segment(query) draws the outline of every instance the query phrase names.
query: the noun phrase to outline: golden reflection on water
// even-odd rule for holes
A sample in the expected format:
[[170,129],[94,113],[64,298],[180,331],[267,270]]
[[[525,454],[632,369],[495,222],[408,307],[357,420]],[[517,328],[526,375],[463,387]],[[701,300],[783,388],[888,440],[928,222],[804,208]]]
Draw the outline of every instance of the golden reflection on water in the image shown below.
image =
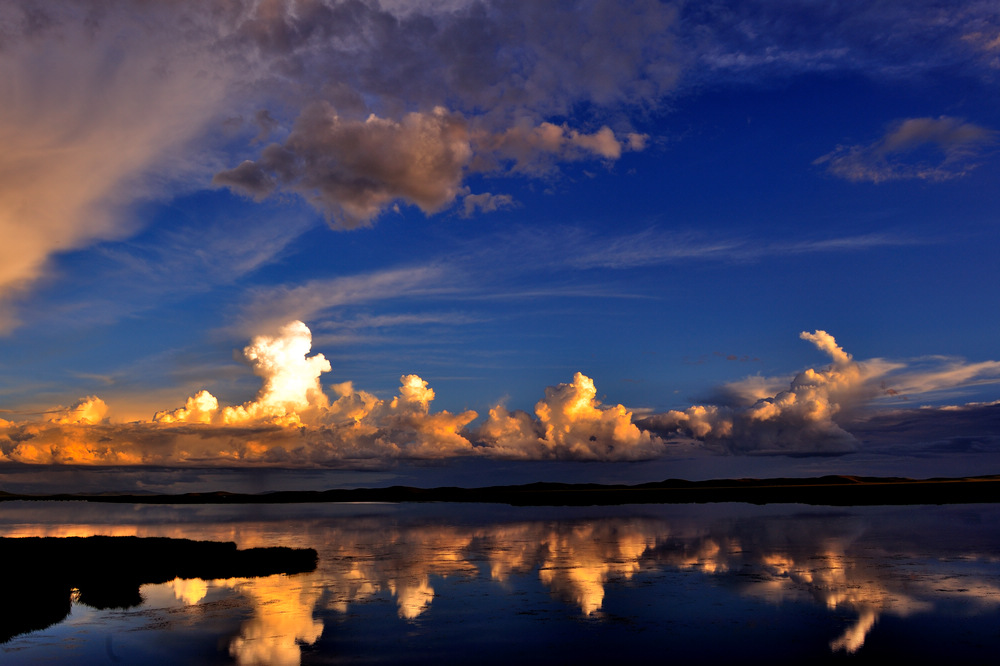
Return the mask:
[[590,616],[602,608],[605,586],[609,579],[629,579],[640,570],[640,558],[657,543],[655,533],[645,531],[638,525],[589,522],[567,530],[560,530],[550,526],[541,532],[527,537],[530,541],[539,543],[542,559],[538,566],[540,580],[554,596],[579,606],[584,615]]
[[[625,585],[644,573],[671,572],[702,576],[742,595],[775,604],[808,601],[832,611],[851,613],[856,620],[828,646],[831,651],[858,652],[882,615],[902,617],[932,611],[939,600],[958,600],[969,609],[995,610],[1000,604],[1000,590],[993,581],[966,574],[958,581],[947,566],[939,572],[933,559],[858,547],[865,522],[853,519],[841,520],[833,527],[825,521],[777,520],[758,524],[675,522],[657,518],[619,518],[514,521],[485,525],[455,526],[432,521],[405,521],[386,515],[282,522],[262,522],[132,525],[13,525],[0,527],[5,536],[83,536],[93,534],[163,536],[236,541],[241,548],[271,545],[310,546],[319,551],[319,570],[309,574],[215,581],[175,580],[165,586],[174,599],[192,607],[202,602],[212,589],[227,589],[247,602],[252,612],[229,642],[229,653],[239,664],[299,664],[302,645],[313,645],[324,633],[323,612],[349,613],[353,605],[381,597],[393,600],[398,617],[413,623],[430,611],[436,599],[435,581],[451,578],[522,585],[533,576],[557,601],[571,605],[588,618],[601,618],[608,585]],[[950,553],[948,562],[974,562],[978,556]]]
[[262,578],[229,581],[229,584],[251,600],[254,617],[242,623],[239,636],[233,638],[229,646],[229,652],[240,665],[259,665],[292,666],[301,662],[301,644],[313,645],[323,633],[323,623],[314,617],[314,612],[323,589],[314,584],[314,574],[304,574],[295,577],[273,576]]

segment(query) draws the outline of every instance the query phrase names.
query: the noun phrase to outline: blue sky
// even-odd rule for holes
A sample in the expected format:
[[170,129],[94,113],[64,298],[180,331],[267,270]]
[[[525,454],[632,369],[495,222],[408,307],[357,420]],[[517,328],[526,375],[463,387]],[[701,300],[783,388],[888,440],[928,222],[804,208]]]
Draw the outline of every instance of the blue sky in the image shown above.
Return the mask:
[[[0,159],[0,326],[0,466],[10,475],[53,466],[203,469],[290,469],[289,475],[376,473],[429,483],[468,465],[472,478],[554,476],[649,479],[677,476],[913,470],[996,471],[998,279],[1000,12],[993,3],[845,3],[835,9],[807,2],[316,2],[10,3],[0,12],[0,133],[9,149]],[[930,437],[900,425],[937,414],[951,429]]]

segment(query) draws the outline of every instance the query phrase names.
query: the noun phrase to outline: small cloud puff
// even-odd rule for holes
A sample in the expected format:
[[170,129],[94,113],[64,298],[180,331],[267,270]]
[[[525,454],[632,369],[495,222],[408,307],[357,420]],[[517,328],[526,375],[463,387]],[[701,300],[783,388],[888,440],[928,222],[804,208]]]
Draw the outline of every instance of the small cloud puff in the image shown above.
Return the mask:
[[514,199],[510,195],[504,194],[494,194],[486,192],[478,194],[465,194],[462,198],[463,206],[461,216],[467,218],[471,217],[477,212],[488,213],[500,210],[512,208],[516,206]]
[[201,390],[194,396],[188,398],[184,407],[169,411],[161,411],[154,414],[153,421],[161,423],[211,423],[218,412],[219,407],[217,399],[206,390]]
[[816,159],[813,165],[825,165],[828,173],[855,182],[879,183],[893,180],[916,179],[938,182],[964,176],[980,165],[979,161],[997,141],[998,132],[952,117],[942,116],[938,118],[912,118],[895,122],[883,138],[870,144],[839,146],[833,151]]
[[65,424],[77,424],[90,425],[102,422],[107,414],[108,408],[102,399],[95,396],[90,396],[80,400],[70,408],[58,410],[49,418],[50,423]]

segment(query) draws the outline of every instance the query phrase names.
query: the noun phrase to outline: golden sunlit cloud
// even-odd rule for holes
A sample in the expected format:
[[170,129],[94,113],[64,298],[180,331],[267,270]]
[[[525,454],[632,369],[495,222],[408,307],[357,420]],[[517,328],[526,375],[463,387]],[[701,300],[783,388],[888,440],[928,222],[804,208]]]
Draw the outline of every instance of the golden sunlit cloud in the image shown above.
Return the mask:
[[272,334],[255,336],[243,350],[244,360],[263,383],[254,400],[224,407],[204,388],[187,399],[183,407],[156,412],[150,421],[113,423],[108,405],[93,395],[70,407],[47,410],[42,420],[0,420],[0,461],[40,464],[337,467],[371,468],[401,459],[437,459],[461,456],[522,460],[589,460],[612,461],[653,459],[694,444],[719,453],[826,454],[857,450],[859,443],[845,427],[877,398],[896,395],[885,382],[897,380],[909,390],[937,390],[965,382],[998,381],[1000,365],[993,361],[969,364],[951,358],[918,370],[882,359],[857,361],[824,330],[800,334],[833,360],[827,368],[803,370],[787,383],[788,388],[771,395],[761,395],[774,381],[751,377],[741,389],[738,382],[727,385],[728,393],[757,399],[738,405],[697,405],[637,419],[624,405],[602,405],[593,379],[577,372],[571,382],[549,386],[531,414],[496,404],[476,427],[477,411],[432,411],[435,392],[418,374],[401,375],[398,394],[385,400],[346,381],[323,388],[320,377],[332,369],[324,354],[312,354],[312,333],[302,321],[291,321]]
[[[693,406],[683,411],[675,410],[643,419],[640,424],[664,436],[675,435],[690,437],[724,449],[741,452],[776,453],[813,452],[834,453],[856,450],[859,442],[836,421],[879,394],[879,382],[888,372],[902,366],[877,359],[864,362],[855,361],[826,331],[819,330],[812,333],[803,332],[800,336],[831,357],[833,363],[823,370],[808,369],[795,376],[787,389],[772,396],[762,397],[747,407]],[[755,379],[751,388],[761,387]]]
[[509,412],[502,406],[494,406],[480,432],[480,436],[490,449],[500,456],[516,458],[537,459],[559,458],[565,459],[619,460],[653,458],[663,450],[663,442],[646,431],[641,431],[632,421],[632,414],[622,404],[606,409],[596,398],[596,388],[592,379],[578,372],[571,383],[546,388],[544,398],[535,405],[536,420],[521,411]]
[[344,381],[331,387],[336,400],[330,401],[319,378],[332,367],[322,354],[310,355],[313,335],[305,324],[297,320],[284,325],[276,335],[257,335],[243,351],[243,357],[263,383],[255,399],[241,405],[223,406],[206,390],[199,391],[180,408],[156,412],[151,422],[113,424],[104,419],[108,409],[100,399],[92,396],[42,422],[10,424],[0,449],[7,460],[25,463],[66,464],[226,464],[319,465],[411,458],[430,459],[463,455],[526,459],[631,459],[655,457],[663,442],[632,424],[630,412],[620,405],[606,409],[597,400],[593,380],[577,372],[572,383],[550,387],[536,407],[537,421],[523,413],[509,414],[497,405],[479,433],[466,430],[478,414],[471,410],[455,414],[445,410],[430,411],[435,393],[422,378],[414,374],[401,376],[398,395],[385,401]]

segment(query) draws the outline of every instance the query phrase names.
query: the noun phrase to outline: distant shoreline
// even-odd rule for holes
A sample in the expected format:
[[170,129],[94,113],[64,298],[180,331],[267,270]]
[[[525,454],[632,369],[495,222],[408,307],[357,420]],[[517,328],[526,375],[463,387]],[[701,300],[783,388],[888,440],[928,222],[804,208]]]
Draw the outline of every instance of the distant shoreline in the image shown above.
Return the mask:
[[826,476],[814,478],[731,479],[692,482],[678,479],[634,485],[538,483],[476,488],[442,487],[426,489],[403,486],[312,491],[283,491],[259,494],[219,492],[160,495],[105,494],[98,495],[76,494],[25,495],[0,492],[0,501],[79,501],[109,503],[166,504],[254,504],[384,502],[498,503],[519,506],[547,506],[742,502],[755,504],[792,503],[841,506],[982,503],[1000,503],[1000,475],[919,480],[893,477]]

